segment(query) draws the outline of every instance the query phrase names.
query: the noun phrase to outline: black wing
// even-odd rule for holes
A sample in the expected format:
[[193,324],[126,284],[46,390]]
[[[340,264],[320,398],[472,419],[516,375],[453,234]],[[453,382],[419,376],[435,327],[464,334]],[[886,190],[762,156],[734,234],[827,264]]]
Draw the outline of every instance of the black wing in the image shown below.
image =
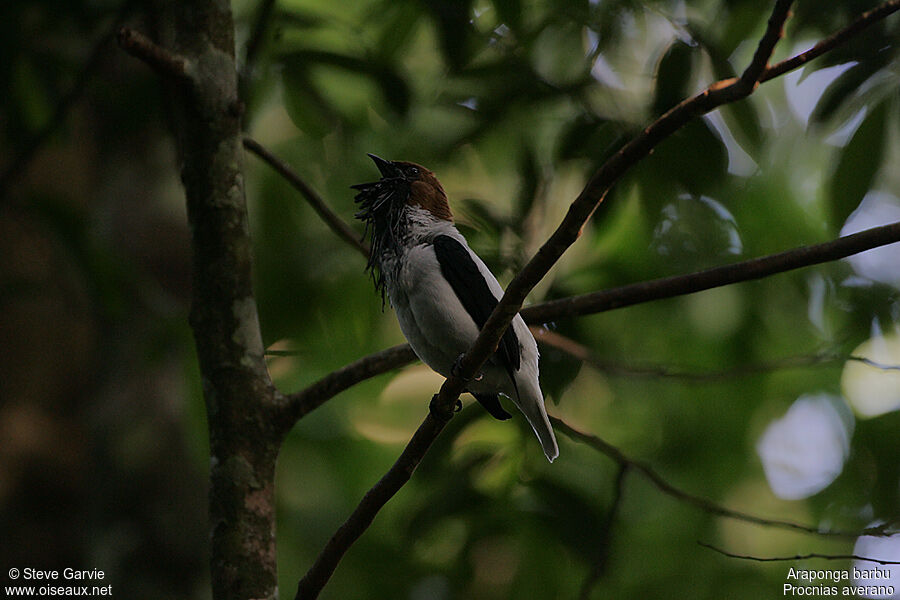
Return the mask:
[[[484,278],[466,248],[452,237],[441,235],[434,239],[433,246],[444,278],[449,282],[457,297],[480,330],[484,325],[499,302],[491,292]],[[520,345],[511,324],[502,337],[495,354],[509,375],[518,396],[514,375],[521,365]]]
[[473,393],[473,395],[484,408],[495,418],[502,421],[510,419],[512,415],[504,410],[501,405],[497,394],[477,394]]

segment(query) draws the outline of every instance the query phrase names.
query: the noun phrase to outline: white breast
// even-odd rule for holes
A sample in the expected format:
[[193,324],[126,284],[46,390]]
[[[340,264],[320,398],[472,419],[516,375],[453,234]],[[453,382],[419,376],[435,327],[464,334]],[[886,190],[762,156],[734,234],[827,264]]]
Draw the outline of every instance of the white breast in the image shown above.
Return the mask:
[[[433,219],[429,213],[413,208],[410,229],[412,242],[396,260],[384,265],[388,294],[404,335],[420,359],[437,372],[448,378],[452,366],[458,357],[469,349],[478,335],[478,327],[459,300],[455,292],[443,276],[431,240],[440,235],[447,235],[458,241],[468,252],[484,278],[491,292],[498,301],[504,292],[496,279],[484,263],[469,247],[465,239],[450,222]],[[538,360],[537,345],[521,317],[516,316],[512,325],[521,344],[522,363],[519,373],[529,379],[537,380]],[[497,366],[485,365],[483,380],[469,386],[490,391],[502,391],[512,397],[513,390],[505,371]]]

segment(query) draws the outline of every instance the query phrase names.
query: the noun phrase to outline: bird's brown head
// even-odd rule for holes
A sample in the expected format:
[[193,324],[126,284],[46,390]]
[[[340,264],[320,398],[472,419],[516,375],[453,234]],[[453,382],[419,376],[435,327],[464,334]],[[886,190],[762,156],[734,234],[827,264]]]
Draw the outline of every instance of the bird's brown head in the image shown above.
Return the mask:
[[389,161],[372,154],[368,155],[375,163],[382,175],[381,183],[394,187],[399,196],[405,196],[405,202],[399,202],[392,208],[397,209],[401,208],[403,204],[420,207],[428,211],[436,218],[449,221],[453,220],[446,195],[439,181],[432,171],[418,164],[404,161]]
[[368,154],[383,175],[379,181],[354,185],[354,189],[358,190],[355,201],[361,209],[354,216],[366,222],[366,232],[371,232],[372,246],[367,268],[372,271],[376,286],[384,295],[384,280],[381,271],[381,262],[386,255],[400,252],[408,233],[407,207],[424,209],[436,219],[452,222],[453,218],[443,188],[433,172],[418,164],[402,161],[389,161],[372,154]]

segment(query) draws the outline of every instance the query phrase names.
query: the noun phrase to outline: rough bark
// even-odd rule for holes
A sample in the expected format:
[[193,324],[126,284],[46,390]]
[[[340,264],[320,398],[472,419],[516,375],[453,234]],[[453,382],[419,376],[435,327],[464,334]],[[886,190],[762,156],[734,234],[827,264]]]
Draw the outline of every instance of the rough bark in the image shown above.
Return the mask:
[[267,372],[251,277],[251,247],[244,188],[241,125],[242,105],[239,99],[234,46],[234,26],[229,2],[223,0],[156,3],[151,8],[158,29],[155,41],[129,29],[119,33],[120,45],[155,69],[162,76],[176,137],[192,238],[192,300],[190,316],[200,367],[210,435],[210,484],[211,580],[215,599],[273,599],[277,597],[274,498],[274,467],[283,432],[273,425],[272,410],[279,398]]

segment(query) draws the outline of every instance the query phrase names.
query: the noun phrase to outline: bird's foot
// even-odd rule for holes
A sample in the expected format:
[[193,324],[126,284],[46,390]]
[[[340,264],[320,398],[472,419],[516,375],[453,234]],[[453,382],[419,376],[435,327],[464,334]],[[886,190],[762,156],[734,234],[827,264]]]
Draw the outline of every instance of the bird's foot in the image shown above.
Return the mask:
[[[466,354],[462,353],[458,355],[451,367],[451,375],[455,377],[460,377],[461,363]],[[466,379],[466,381],[474,380],[475,381],[481,381],[483,377],[483,373],[478,373],[474,377],[470,379]]]
[[462,408],[462,404],[461,400],[457,399],[452,408],[446,408],[439,405],[439,394],[434,394],[429,404],[429,411],[434,417],[445,422],[450,420],[455,413],[460,412]]

